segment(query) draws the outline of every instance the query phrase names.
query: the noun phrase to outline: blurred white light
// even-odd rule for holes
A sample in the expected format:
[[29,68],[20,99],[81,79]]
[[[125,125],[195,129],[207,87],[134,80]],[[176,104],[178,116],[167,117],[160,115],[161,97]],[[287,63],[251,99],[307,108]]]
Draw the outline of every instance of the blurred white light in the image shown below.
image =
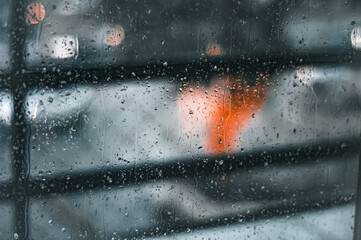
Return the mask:
[[27,62],[31,64],[37,63],[40,61],[50,62],[56,59],[67,59],[71,58],[76,59],[79,53],[79,49],[78,36],[76,35],[58,35],[56,36],[52,36],[42,40],[38,41],[29,42],[26,47]]
[[79,47],[78,40],[77,36],[72,36],[66,35],[64,36],[58,36],[54,37],[48,45],[48,46],[50,50],[50,57],[55,58],[62,59],[74,57],[77,58]]
[[11,121],[12,109],[11,110],[12,101],[10,97],[2,97],[0,103],[0,124],[4,123],[8,125],[11,125]]
[[296,75],[299,80],[303,83],[307,85],[308,84],[314,80],[315,76],[315,71],[313,67],[304,66],[300,66],[296,71]]
[[351,42],[352,46],[355,50],[360,51],[361,49],[361,27],[359,26],[355,27],[354,27],[351,33]]

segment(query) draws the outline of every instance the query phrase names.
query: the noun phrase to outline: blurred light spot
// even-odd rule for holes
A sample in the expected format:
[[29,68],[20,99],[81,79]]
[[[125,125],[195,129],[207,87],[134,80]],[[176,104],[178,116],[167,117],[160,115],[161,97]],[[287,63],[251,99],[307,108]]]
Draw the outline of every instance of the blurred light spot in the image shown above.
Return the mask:
[[44,19],[45,15],[45,9],[42,3],[36,2],[34,2],[27,6],[27,7],[25,11],[25,20],[31,24],[37,24]]
[[34,120],[37,116],[38,107],[38,103],[37,101],[34,107],[33,114],[32,112],[31,118]]
[[209,56],[218,56],[222,55],[222,49],[220,45],[215,43],[211,43],[207,45],[207,49],[206,54]]
[[57,36],[48,41],[45,45],[47,49],[48,53],[43,55],[47,55],[50,57],[59,59],[63,59],[73,57],[77,57],[79,49],[78,39],[77,35],[73,36],[66,35],[64,36]]
[[315,73],[314,74],[314,69],[312,67],[302,66],[303,67],[299,67],[296,71],[296,76],[300,81],[301,82],[307,85],[308,84],[311,82],[314,77]]
[[182,126],[187,131],[193,135],[201,132],[200,129],[205,128],[205,134],[203,134],[203,143],[205,151],[210,154],[217,154],[232,153],[236,151],[240,143],[239,137],[242,132],[250,123],[255,113],[261,109],[265,102],[267,93],[267,84],[268,86],[267,76],[260,73],[254,86],[248,85],[242,73],[236,73],[217,78],[208,88],[198,86],[190,88],[193,91],[184,91],[179,101],[180,111],[183,119]]
[[358,51],[360,51],[361,49],[361,28],[359,25],[358,27],[354,27],[351,33],[351,41],[352,47]]
[[104,43],[110,46],[116,46],[120,45],[123,41],[125,37],[125,33],[124,29],[120,26],[119,25],[107,30],[106,36],[104,40]]
[[5,98],[0,101],[0,123],[5,123],[7,125],[11,125],[11,116],[12,112],[11,105],[11,101],[8,99]]

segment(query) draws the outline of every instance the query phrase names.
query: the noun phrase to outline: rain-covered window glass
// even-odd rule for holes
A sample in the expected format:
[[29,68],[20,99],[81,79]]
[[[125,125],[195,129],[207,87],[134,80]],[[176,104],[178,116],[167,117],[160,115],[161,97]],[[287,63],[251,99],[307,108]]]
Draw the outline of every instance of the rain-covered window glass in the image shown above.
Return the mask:
[[100,239],[105,240],[134,239],[293,239],[342,240],[361,239],[361,179],[359,175],[361,143],[361,2],[357,0],[338,1],[304,0],[152,0],[18,0],[8,1],[0,0],[0,239],[36,240],[41,239]]

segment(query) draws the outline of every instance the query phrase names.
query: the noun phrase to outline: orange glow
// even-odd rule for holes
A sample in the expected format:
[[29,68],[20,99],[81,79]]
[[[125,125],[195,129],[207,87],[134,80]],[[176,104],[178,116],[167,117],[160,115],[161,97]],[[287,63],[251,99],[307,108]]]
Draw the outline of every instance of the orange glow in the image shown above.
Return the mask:
[[121,44],[125,37],[125,33],[124,29],[120,26],[115,26],[114,28],[110,29],[107,33],[105,40],[104,38],[104,43],[110,46],[116,46],[120,44]]
[[37,24],[44,19],[45,15],[45,9],[43,5],[44,4],[34,2],[27,6],[27,7],[25,11],[25,20],[31,24]]
[[185,131],[194,132],[205,126],[205,134],[203,134],[203,146],[206,153],[213,154],[217,154],[232,153],[236,151],[240,143],[239,139],[240,135],[249,124],[253,115],[261,109],[265,102],[267,91],[267,76],[260,73],[254,85],[247,85],[242,73],[229,74],[219,78],[211,84],[209,88],[199,87],[190,87],[181,95],[181,101],[183,112],[187,111],[190,116],[185,117],[186,119],[183,124]]
[[222,49],[220,45],[215,43],[211,43],[207,45],[207,49],[206,54],[209,56],[218,56],[222,55]]

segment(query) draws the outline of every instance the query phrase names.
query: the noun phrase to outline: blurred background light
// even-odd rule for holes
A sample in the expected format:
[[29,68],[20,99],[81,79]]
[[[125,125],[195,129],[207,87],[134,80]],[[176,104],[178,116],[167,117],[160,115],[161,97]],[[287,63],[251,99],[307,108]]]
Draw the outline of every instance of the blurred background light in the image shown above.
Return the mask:
[[42,3],[38,2],[34,2],[27,6],[26,10],[25,11],[25,18],[28,23],[33,24],[37,24],[44,19],[45,15],[45,9]]
[[361,27],[359,26],[355,27],[354,27],[351,33],[351,39],[352,47],[358,51],[360,51],[361,49]]

